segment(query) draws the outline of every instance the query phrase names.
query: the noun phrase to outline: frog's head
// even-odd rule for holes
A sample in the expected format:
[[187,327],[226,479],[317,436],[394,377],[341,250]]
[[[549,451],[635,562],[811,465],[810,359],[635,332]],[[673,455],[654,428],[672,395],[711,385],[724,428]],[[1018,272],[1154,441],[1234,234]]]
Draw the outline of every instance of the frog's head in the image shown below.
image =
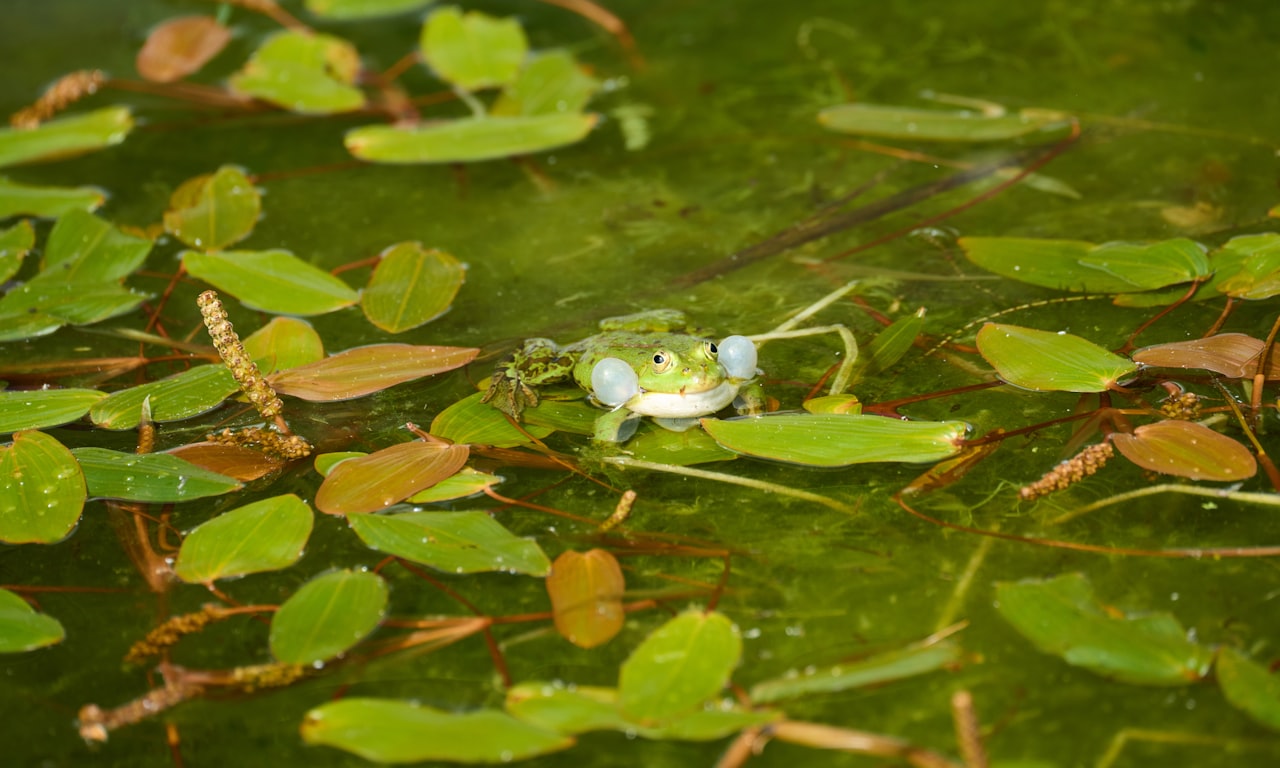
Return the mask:
[[728,336],[718,347],[714,342],[672,334],[663,336],[662,343],[623,357],[607,357],[596,363],[591,372],[591,390],[598,402],[610,407],[622,407],[646,415],[674,418],[688,418],[714,413],[732,402],[742,384],[756,375],[755,345],[743,336]]

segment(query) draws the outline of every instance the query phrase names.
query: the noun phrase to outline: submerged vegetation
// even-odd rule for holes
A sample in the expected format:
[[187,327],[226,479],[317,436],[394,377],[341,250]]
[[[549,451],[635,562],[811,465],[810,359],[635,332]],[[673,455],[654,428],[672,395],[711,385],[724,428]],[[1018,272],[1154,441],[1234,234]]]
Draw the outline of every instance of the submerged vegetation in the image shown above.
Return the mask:
[[[279,761],[318,761],[503,763],[515,760],[753,764],[792,749],[839,751],[922,768],[1140,764],[1152,748],[1168,763],[1204,747],[1266,761],[1280,756],[1274,562],[1280,473],[1273,459],[1280,322],[1280,204],[1257,194],[1228,210],[1223,182],[1184,202],[1090,200],[1097,187],[1073,160],[1116,131],[1182,137],[1273,156],[1276,141],[1192,126],[930,93],[927,105],[870,102],[829,40],[854,50],[867,89],[903,75],[850,24],[813,14],[792,31],[810,88],[781,115],[787,136],[749,135],[794,163],[794,143],[814,150],[785,193],[726,178],[699,192],[679,178],[722,133],[737,136],[734,95],[660,106],[662,60],[625,17],[586,0],[510,9],[430,6],[428,0],[238,0],[182,17],[157,0],[130,78],[87,69],[63,76],[0,131],[0,532],[7,564],[0,586],[0,646],[10,699],[41,702],[13,721],[56,734],[21,757],[137,765],[228,763],[263,741]],[[183,148],[181,179],[149,183],[87,164],[141,143],[155,153],[171,131]],[[1072,222],[1108,206],[1158,210],[1159,226]],[[1018,194],[1038,222],[1006,228],[974,215]],[[601,317],[671,307],[657,328],[591,327]],[[396,218],[415,205],[440,228],[432,239]],[[236,134],[191,150],[183,131]],[[976,41],[948,56],[999,58]],[[1149,687],[1178,691],[1153,715]],[[602,214],[565,236],[589,202]],[[1066,746],[1040,736],[1085,733]],[[701,323],[749,324],[716,334]]]

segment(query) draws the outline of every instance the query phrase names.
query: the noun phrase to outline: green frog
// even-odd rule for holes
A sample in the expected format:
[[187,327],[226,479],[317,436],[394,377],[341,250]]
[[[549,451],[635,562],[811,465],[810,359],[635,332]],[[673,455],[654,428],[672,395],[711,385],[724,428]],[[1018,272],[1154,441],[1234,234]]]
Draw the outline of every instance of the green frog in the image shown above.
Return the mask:
[[602,320],[599,334],[562,347],[545,338],[528,339],[511,357],[498,364],[483,400],[519,421],[524,408],[538,405],[537,388],[571,379],[587,392],[592,403],[609,410],[595,422],[594,440],[618,443],[629,438],[641,416],[651,416],[664,428],[681,431],[694,425],[699,417],[716,413],[735,402],[740,413],[759,412],[764,401],[756,380],[756,345],[744,336],[729,336],[717,344],[698,333],[679,310],[656,310]]

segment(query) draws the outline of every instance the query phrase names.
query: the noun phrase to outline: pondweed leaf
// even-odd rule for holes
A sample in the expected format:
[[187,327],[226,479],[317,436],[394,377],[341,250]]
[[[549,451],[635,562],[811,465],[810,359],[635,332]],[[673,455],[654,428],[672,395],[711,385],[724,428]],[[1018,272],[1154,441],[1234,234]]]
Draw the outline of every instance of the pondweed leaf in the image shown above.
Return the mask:
[[968,258],[982,268],[1008,278],[1052,289],[1094,293],[1122,293],[1153,290],[1206,277],[1210,272],[1210,263],[1202,246],[1183,237],[1149,244],[1115,242],[1098,245],[1087,241],[1005,237],[962,237],[958,242]]
[[1254,661],[1235,648],[1223,647],[1219,651],[1215,667],[1216,677],[1226,699],[1234,706],[1244,712],[1255,721],[1273,730],[1280,730],[1280,678],[1265,666]]
[[817,121],[825,127],[835,132],[919,141],[971,142],[1005,141],[1041,132],[1049,133],[1065,129],[1071,123],[1068,116],[1052,111],[1028,110],[1013,114],[990,116],[978,112],[906,107],[863,103],[853,103],[828,107],[819,112]]
[[739,455],[719,445],[706,431],[693,429],[677,432],[665,429],[653,429],[642,431],[626,444],[628,454],[640,460],[682,466],[737,459]]
[[208,442],[199,442],[176,447],[166,452],[204,469],[244,482],[251,481],[265,476],[283,467],[283,461],[247,447],[231,444]]
[[385,614],[388,597],[387,583],[375,573],[340,570],[326,573],[311,579],[281,605],[272,618],[269,635],[269,644],[274,657],[283,663],[311,665],[337,657],[358,643],[378,626]]
[[356,303],[360,295],[340,279],[304,261],[286,250],[273,249],[264,251],[224,251],[209,253],[183,251],[182,262],[190,274],[237,298],[247,307],[273,313],[305,316],[327,313]]
[[82,114],[61,117],[44,123],[34,128],[0,128],[0,167],[35,161],[51,160],[80,154],[122,143],[133,126],[131,112],[127,107],[113,106]]
[[34,608],[18,595],[8,590],[0,589],[0,653],[13,653],[24,652],[51,645],[61,642],[65,636],[65,630],[57,620],[45,614],[37,613]]
[[94,187],[58,187],[25,185],[0,176],[0,220],[19,215],[26,215],[41,218],[56,218],[71,210],[92,211],[101,206],[106,196],[102,189]]
[[307,321],[288,317],[275,317],[244,340],[245,349],[258,365],[264,374],[285,370],[324,359],[324,345],[319,335]]
[[565,551],[556,558],[546,579],[546,588],[552,605],[553,617],[557,632],[568,641],[581,648],[593,648],[610,640],[622,629],[625,617],[622,601],[625,590],[625,579],[617,559],[605,549],[592,549],[585,552]]
[[397,344],[377,344],[347,350],[318,361],[275,373],[268,377],[269,382],[281,393],[311,401],[326,402],[358,398],[415,379],[456,369],[470,362],[478,353],[478,349],[470,348]]
[[348,131],[343,142],[354,157],[371,162],[396,164],[451,163],[490,160],[545,151],[578,142],[590,132],[599,119],[595,114],[557,113],[528,116],[468,118],[413,126],[365,126]]
[[600,86],[600,82],[586,72],[567,51],[547,51],[527,59],[516,78],[505,86],[490,111],[490,115],[499,116],[533,115],[581,112]]
[[26,255],[34,245],[35,239],[34,229],[29,221],[22,220],[12,226],[0,231],[0,283],[5,283],[18,271]]
[[425,324],[448,310],[465,278],[465,266],[453,256],[437,249],[427,249],[417,242],[404,242],[388,247],[379,256],[379,260],[362,295],[361,304],[364,313],[371,323],[388,333],[399,333]]
[[1171,419],[1139,426],[1131,433],[1114,432],[1111,437],[1114,446],[1123,456],[1144,469],[1190,479],[1228,482],[1244,480],[1256,474],[1258,464],[1252,453],[1240,442],[1195,422]]
[[518,20],[514,18],[499,19],[476,11],[470,11],[464,14],[458,8],[449,6],[431,13],[422,29],[419,44],[422,58],[441,78],[467,91],[500,86],[514,79],[528,51],[528,42]]
[[258,191],[240,169],[229,166],[224,166],[213,174],[197,176],[182,183],[172,194],[164,218],[165,230],[189,246],[207,251],[223,249],[247,237],[253,230],[261,211],[261,199]]
[[553,433],[553,428],[523,423],[519,429],[511,423],[506,415],[481,400],[483,393],[477,392],[451,405],[435,417],[430,428],[430,434],[458,444],[471,444],[501,447],[511,447],[528,443],[531,438],[541,438]]
[[895,364],[909,351],[916,338],[923,331],[925,310],[921,308],[918,312],[899,318],[877,335],[868,348],[869,358],[872,366],[877,370],[883,371]]
[[205,470],[175,456],[164,454],[130,454],[94,447],[82,447],[72,451],[84,474],[90,497],[146,502],[175,502],[225,494],[241,488],[241,484],[232,478]]
[[173,570],[179,578],[190,583],[207,583],[220,579],[285,568],[296,562],[300,557],[312,530],[313,515],[309,506],[294,494],[285,494],[258,501],[221,514],[200,525],[184,537]]
[[0,433],[8,433],[31,429],[37,429],[65,424],[82,418],[94,404],[100,402],[107,394],[96,390],[70,388],[62,389],[0,391]]
[[723,447],[744,455],[809,466],[836,467],[875,462],[898,462],[925,463],[940,460],[957,452],[968,429],[965,422],[906,421],[871,415],[790,413],[722,420],[703,419],[701,423],[708,433]]
[[806,668],[803,672],[760,682],[750,688],[749,697],[753,704],[762,704],[819,693],[831,693],[890,682],[940,670],[960,662],[963,654],[959,646],[947,641],[931,643],[917,643],[854,661],[828,666]]
[[456,473],[438,482],[434,485],[409,497],[405,501],[411,504],[429,504],[466,498],[483,493],[485,489],[503,482],[503,477],[471,469],[465,466]]
[[1043,652],[1060,657],[1068,663],[1120,681],[1153,685],[1181,685],[1199,680],[1207,674],[1213,657],[1211,651],[1188,640],[1186,632],[1172,616],[1166,613],[1127,615],[1100,603],[1094,595],[1092,587],[1082,574],[1072,573],[1045,580],[997,583],[997,607],[1001,615]]
[[1137,371],[1137,366],[1131,361],[1080,337],[1063,332],[1057,333],[1004,324],[986,323],[977,335],[977,345],[981,354],[996,370],[1001,379],[1016,386],[1037,391],[1100,392]]
[[150,240],[122,232],[109,222],[85,211],[71,210],[58,219],[48,237],[40,273],[33,280],[46,280],[59,283],[82,283],[88,285],[105,281],[118,281],[132,273],[142,265],[152,246]]
[[1280,234],[1274,233],[1237,236],[1226,242],[1215,254],[1214,264],[1218,271],[1215,282],[1218,291],[1235,298],[1250,300],[1262,300],[1280,294]]
[[[1263,341],[1241,333],[1221,333],[1209,337],[1149,346],[1135,351],[1131,356],[1134,361],[1149,366],[1158,367],[1209,370],[1231,378],[1246,378],[1255,375],[1259,356],[1266,345]],[[1271,378],[1279,374],[1273,354],[1267,375]]]
[[90,417],[97,426],[116,430],[136,428],[140,422],[143,401],[150,397],[150,413],[153,421],[162,423],[190,418],[218,407],[224,400],[237,392],[239,387],[229,370],[221,364],[208,364],[194,367],[163,379],[116,392],[96,403],[90,411]]
[[15,434],[9,446],[0,445],[0,540],[10,544],[33,543],[52,543],[62,540],[73,530],[80,517],[86,498],[86,481],[72,453],[55,438],[37,431],[23,431]]
[[331,746],[379,763],[415,763],[427,760],[464,763],[506,763],[564,749],[575,743],[572,739],[521,721],[499,711],[446,712],[406,701],[352,697],[325,704],[308,712],[300,728],[303,740],[306,744]]
[[548,573],[551,563],[535,541],[516,536],[482,510],[457,512],[433,511],[378,515],[353,515],[348,522],[364,543],[372,549],[425,565],[447,573],[511,572],[541,577]]
[[198,71],[221,51],[231,38],[231,30],[212,16],[192,15],[168,19],[152,29],[135,59],[135,68],[144,79],[156,82],[173,82]]
[[316,507],[327,514],[352,515],[376,511],[392,505],[452,475],[462,467],[470,453],[467,446],[417,440],[394,445],[369,455],[344,461],[333,468],[325,478],[314,498]]
[[434,0],[306,0],[306,9],[317,16],[338,20],[350,20],[397,14],[425,7]]
[[333,36],[306,31],[288,30],[269,37],[252,55],[244,67],[229,80],[232,91],[272,103],[291,111],[307,114],[328,114],[358,109],[366,104],[363,93],[352,85],[359,70],[359,54],[349,42]]
[[736,626],[723,614],[690,610],[673,618],[653,632],[635,649],[621,667],[619,681],[620,706],[628,719],[647,724],[655,724],[691,713],[722,690],[741,657],[742,641]]

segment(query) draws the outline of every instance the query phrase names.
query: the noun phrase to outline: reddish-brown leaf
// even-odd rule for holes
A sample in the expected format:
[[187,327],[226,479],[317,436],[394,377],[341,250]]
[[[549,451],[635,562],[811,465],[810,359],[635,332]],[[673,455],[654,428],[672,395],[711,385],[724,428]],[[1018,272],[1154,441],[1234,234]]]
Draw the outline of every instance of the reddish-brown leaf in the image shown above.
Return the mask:
[[469,363],[478,353],[478,349],[441,346],[418,346],[403,344],[378,344],[348,350],[319,361],[272,374],[268,380],[279,392],[306,400],[326,402],[356,398],[414,379],[455,369]]
[[573,644],[583,648],[593,648],[610,640],[621,630],[624,620],[622,598],[625,588],[624,576],[615,557],[605,550],[593,549],[584,553],[565,551],[553,562],[551,572],[546,579],[546,586],[553,608],[554,623],[558,632]]
[[172,82],[195,72],[222,50],[231,37],[230,30],[211,16],[195,15],[171,19],[153,28],[142,48],[138,52],[135,63],[136,69],[143,78],[155,82]]
[[325,478],[315,498],[315,506],[325,513],[341,515],[373,512],[394,504],[456,473],[464,464],[469,454],[467,446],[431,442],[414,441],[395,445],[365,456],[344,461],[335,466]]
[[1205,338],[1150,346],[1136,351],[1132,356],[1132,360],[1148,366],[1208,370],[1233,378],[1253,377],[1257,364],[1257,359],[1265,345],[1263,341],[1241,333],[1224,333]]
[[1258,471],[1255,457],[1245,446],[1235,440],[1194,422],[1178,420],[1168,420],[1137,427],[1132,434],[1114,433],[1111,439],[1116,449],[1130,461],[1148,470],[1197,480],[1236,481],[1251,477]]
[[247,447],[209,442],[201,442],[179,446],[166,452],[203,468],[246,482],[260,478],[282,467],[284,462]]

